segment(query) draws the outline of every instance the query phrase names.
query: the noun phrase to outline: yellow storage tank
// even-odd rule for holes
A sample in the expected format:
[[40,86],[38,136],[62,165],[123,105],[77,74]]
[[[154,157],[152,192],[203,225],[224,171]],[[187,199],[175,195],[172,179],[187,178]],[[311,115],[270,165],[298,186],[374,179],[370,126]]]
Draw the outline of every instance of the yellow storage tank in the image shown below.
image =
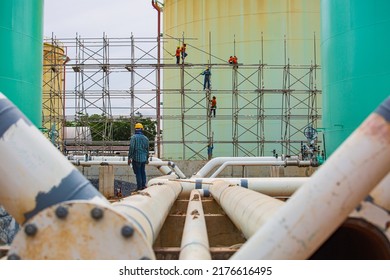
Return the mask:
[[[270,155],[272,152],[294,154],[300,153],[301,140],[306,140],[302,132],[306,126],[318,127],[320,103],[319,92],[321,82],[318,68],[320,56],[320,0],[165,0],[164,5],[163,18],[164,64],[176,64],[175,51],[177,47],[186,44],[186,59],[173,67],[165,67],[163,77],[163,157],[175,159],[207,159],[207,144],[214,143],[213,156],[253,156]],[[211,91],[203,90],[203,71],[208,64],[211,68]],[[213,95],[217,98],[217,113],[215,118],[208,118],[209,100]],[[229,56],[238,56],[238,68],[228,64]],[[177,141],[182,142],[181,146],[177,146]]]
[[43,54],[43,82],[42,105],[42,114],[43,118],[42,125],[44,129],[44,133],[53,144],[62,149],[62,146],[64,137],[63,129],[65,120],[64,117],[64,109],[65,96],[64,92],[65,64],[68,59],[63,46],[57,42],[52,43],[44,43]]

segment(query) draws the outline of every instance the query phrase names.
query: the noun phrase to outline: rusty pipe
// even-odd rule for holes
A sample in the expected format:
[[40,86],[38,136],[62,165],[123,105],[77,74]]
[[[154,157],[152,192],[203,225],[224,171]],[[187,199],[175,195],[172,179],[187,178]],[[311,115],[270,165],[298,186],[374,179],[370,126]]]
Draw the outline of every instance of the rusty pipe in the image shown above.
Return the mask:
[[372,113],[367,118],[341,145],[324,164],[313,175],[310,180],[299,189],[274,216],[272,220],[268,220],[241,248],[231,259],[307,259],[342,223],[352,211],[390,171],[390,96]]
[[1,159],[4,164],[0,164],[0,202],[9,214],[13,216],[18,223],[22,224],[44,209],[55,204],[71,200],[93,200],[97,203],[108,205],[109,203],[93,186],[43,135],[6,96],[0,93],[0,149]]
[[178,182],[167,182],[165,185],[153,186],[141,191],[134,195],[125,198],[119,202],[112,203],[112,207],[117,211],[124,214],[134,225],[138,227],[145,236],[150,245],[155,241],[173,204],[177,198],[182,189]]

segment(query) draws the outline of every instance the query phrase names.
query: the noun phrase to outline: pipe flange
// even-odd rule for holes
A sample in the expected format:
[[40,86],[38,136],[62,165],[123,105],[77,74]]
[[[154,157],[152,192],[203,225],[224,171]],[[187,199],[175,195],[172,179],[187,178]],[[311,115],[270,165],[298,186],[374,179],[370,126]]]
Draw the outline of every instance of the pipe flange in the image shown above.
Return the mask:
[[[51,259],[55,260],[59,259],[72,260],[76,259],[93,260],[118,260],[131,259],[135,260],[142,259],[155,259],[154,251],[142,232],[122,214],[113,209],[108,205],[103,206],[89,201],[72,201],[51,206],[42,211],[29,220],[25,224],[15,237],[10,247],[8,254],[8,259],[36,259],[40,260]],[[58,216],[59,208],[63,213],[65,208],[68,214],[64,217],[63,215]],[[26,234],[30,233],[32,228],[34,229],[34,234]],[[29,230],[24,230],[28,227]]]

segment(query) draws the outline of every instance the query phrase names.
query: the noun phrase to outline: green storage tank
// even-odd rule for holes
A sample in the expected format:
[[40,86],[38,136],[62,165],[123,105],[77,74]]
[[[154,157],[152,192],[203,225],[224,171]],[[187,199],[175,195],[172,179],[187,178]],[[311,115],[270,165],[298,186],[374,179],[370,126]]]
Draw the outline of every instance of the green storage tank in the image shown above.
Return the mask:
[[0,7],[0,92],[3,92],[37,127],[41,127],[42,120],[42,80],[43,24],[43,0],[0,0]]
[[323,123],[325,135],[327,157],[333,152],[390,93],[390,57],[389,53],[390,39],[388,35],[390,28],[390,0],[375,0],[371,1],[363,0],[321,0],[321,35],[323,98]]

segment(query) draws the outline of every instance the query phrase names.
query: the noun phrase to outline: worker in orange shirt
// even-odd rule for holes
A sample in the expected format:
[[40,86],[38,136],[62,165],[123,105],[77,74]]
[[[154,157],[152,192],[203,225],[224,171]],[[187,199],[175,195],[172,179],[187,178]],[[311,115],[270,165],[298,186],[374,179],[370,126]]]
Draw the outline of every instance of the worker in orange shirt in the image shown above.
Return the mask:
[[233,59],[233,64],[237,64],[238,63],[238,59],[234,54]]
[[210,109],[210,118],[211,116],[215,117],[216,116],[216,112],[217,104],[216,98],[214,95],[211,101],[210,99],[211,106]]
[[228,61],[229,64],[233,64],[233,59],[234,61],[233,56],[230,56],[229,60]]
[[176,50],[175,56],[176,58],[176,64],[179,64],[180,62],[181,49],[179,45]]

